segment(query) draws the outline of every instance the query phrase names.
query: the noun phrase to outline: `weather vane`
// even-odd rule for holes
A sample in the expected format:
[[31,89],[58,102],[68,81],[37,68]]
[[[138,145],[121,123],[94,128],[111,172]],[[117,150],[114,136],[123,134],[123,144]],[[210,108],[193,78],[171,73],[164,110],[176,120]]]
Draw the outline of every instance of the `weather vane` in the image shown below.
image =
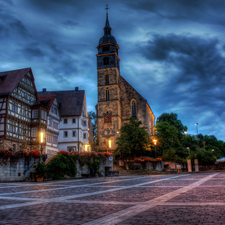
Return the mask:
[[104,9],[106,9],[106,13],[108,13],[108,8],[109,10],[108,5],[109,4],[106,4],[106,8]]

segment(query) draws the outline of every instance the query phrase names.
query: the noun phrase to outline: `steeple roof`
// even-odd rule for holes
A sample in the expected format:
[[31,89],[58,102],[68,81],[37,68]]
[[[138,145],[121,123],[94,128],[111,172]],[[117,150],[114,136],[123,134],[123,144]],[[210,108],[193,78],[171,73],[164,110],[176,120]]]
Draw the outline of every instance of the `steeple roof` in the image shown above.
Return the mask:
[[109,23],[108,14],[108,5],[106,5],[106,19],[105,26],[103,30],[104,30],[104,36],[100,38],[99,43],[99,45],[103,44],[112,43],[110,44],[115,44],[117,45],[116,39],[111,35],[111,30],[112,30]]

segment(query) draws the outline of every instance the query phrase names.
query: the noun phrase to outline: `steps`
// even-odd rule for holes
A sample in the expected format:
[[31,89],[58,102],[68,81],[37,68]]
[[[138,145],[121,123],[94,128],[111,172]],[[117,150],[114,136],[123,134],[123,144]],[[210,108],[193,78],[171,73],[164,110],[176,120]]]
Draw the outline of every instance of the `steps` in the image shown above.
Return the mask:
[[45,165],[46,165],[58,154],[54,155],[49,158],[45,161]]

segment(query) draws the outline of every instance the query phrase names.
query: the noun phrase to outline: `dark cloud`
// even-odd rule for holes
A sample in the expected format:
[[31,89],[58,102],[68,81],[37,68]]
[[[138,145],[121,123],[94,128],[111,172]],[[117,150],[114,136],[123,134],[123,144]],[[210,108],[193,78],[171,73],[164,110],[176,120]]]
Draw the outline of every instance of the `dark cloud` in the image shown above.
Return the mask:
[[199,122],[199,131],[205,134],[212,134],[221,139],[225,140],[222,134],[224,130],[222,124],[225,119],[223,90],[225,82],[224,57],[225,57],[224,25],[224,14],[225,2],[214,0],[140,0],[136,1],[124,0],[110,0],[106,2],[102,0],[87,0],[83,1],[77,0],[9,0],[0,2],[0,71],[23,68],[32,66],[38,91],[45,87],[49,90],[70,90],[77,86],[86,91],[88,110],[94,110],[97,102],[97,83],[96,58],[98,41],[103,34],[103,29],[105,22],[105,4],[109,4],[109,16],[112,33],[115,37],[120,47],[119,54],[121,61],[121,73],[136,90],[146,98],[157,118],[164,111],[177,113],[184,124],[188,126],[191,133],[195,133],[195,123]]

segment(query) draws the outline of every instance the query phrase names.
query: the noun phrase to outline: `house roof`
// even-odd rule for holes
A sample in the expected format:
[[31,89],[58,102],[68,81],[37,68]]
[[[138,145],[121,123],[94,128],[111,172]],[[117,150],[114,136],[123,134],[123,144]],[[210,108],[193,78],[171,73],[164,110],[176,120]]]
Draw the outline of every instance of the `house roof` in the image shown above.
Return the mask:
[[85,96],[85,92],[84,90],[80,90],[76,92],[74,91],[58,91],[38,92],[38,98],[42,96],[56,95],[59,106],[60,113],[61,117],[72,116],[79,116],[82,114],[83,106]]
[[[0,78],[2,78],[1,82],[0,83],[0,96],[4,95],[8,95],[12,93],[13,91],[17,86],[26,74],[29,72],[32,74],[32,78],[33,76],[33,74],[31,68],[25,68],[23,69],[16,70],[10,71],[0,72]],[[33,79],[33,84],[35,91],[36,94],[37,92],[36,87]]]
[[42,105],[46,106],[48,109],[49,112],[55,100],[56,96],[57,95],[44,95],[42,96],[38,96],[38,99],[41,104]]

